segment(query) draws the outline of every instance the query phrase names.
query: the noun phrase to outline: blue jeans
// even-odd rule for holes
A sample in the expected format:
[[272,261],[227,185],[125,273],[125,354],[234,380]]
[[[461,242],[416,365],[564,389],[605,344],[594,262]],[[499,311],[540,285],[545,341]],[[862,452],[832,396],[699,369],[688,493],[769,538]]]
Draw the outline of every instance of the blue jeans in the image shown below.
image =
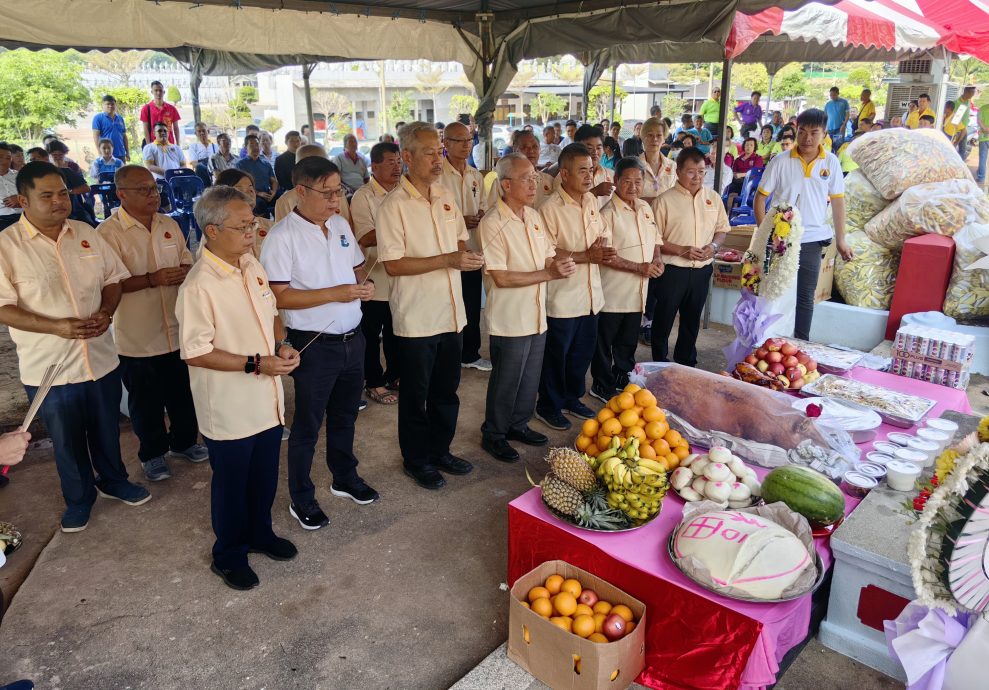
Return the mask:
[[539,396],[536,408],[542,415],[560,414],[563,409],[572,409],[586,393],[586,376],[596,348],[598,324],[598,314],[590,314],[572,318],[547,318],[548,329],[539,387]]
[[989,141],[979,141],[979,159],[976,180],[980,184],[985,181],[987,162],[989,159]]
[[[50,389],[39,411],[53,442],[53,448],[63,496],[67,507],[90,506],[96,501],[96,486],[110,493],[128,482],[128,475],[121,458],[119,442],[119,410],[122,391],[119,370],[115,370],[98,380],[54,386]],[[33,400],[38,388],[34,386],[25,386],[29,400]]]
[[234,569],[246,566],[248,549],[267,547],[276,539],[272,529],[271,509],[276,494],[282,429],[280,425],[245,438],[221,441],[204,438],[209,452],[209,461],[212,469],[211,492],[211,518],[216,539],[212,551],[214,562],[219,569]]

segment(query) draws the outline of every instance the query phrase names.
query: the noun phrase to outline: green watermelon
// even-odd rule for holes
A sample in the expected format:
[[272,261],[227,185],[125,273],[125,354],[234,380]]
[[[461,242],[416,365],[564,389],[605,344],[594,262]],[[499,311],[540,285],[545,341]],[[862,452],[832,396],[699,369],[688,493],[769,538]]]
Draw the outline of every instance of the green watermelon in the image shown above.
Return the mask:
[[844,514],[845,500],[841,491],[831,480],[821,473],[803,466],[791,465],[774,469],[762,480],[762,496],[766,503],[783,502],[793,511],[806,517],[813,525],[830,525],[841,519]]

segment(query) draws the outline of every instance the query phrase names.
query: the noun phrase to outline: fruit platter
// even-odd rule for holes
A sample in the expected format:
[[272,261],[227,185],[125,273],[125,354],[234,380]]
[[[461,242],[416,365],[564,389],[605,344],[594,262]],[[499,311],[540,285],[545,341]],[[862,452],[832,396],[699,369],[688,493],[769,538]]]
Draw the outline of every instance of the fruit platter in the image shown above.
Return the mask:
[[632,437],[638,439],[637,453],[639,457],[655,461],[669,471],[675,469],[690,453],[689,443],[678,431],[671,429],[665,411],[659,407],[657,399],[652,392],[630,383],[622,392],[612,397],[594,418],[585,421],[575,442],[575,448],[593,459],[608,451],[616,437],[623,448]]
[[798,390],[820,378],[817,361],[794,344],[782,338],[768,338],[763,345],[755,350],[742,361],[737,364],[731,376],[737,379],[777,390]]
[[802,388],[802,394],[823,397],[851,403],[873,410],[879,414],[883,421],[895,426],[906,428],[914,426],[936,405],[936,401],[930,399],[899,392],[883,387],[855,380],[828,374]]
[[670,474],[669,483],[674,492],[687,503],[707,500],[732,508],[750,507],[761,502],[761,485],[755,472],[725,447],[713,447],[706,455],[694,454],[690,455]]
[[552,574],[542,584],[529,588],[525,599],[519,599],[522,605],[566,632],[596,643],[606,644],[620,640],[630,634],[640,622],[630,607],[620,603],[613,604],[600,597],[593,589],[585,588],[577,578],[565,578],[558,574]]
[[569,448],[551,448],[546,458],[550,470],[539,483],[542,501],[552,515],[567,523],[586,530],[604,532],[615,532],[635,529],[647,524],[659,514],[662,502],[667,490],[667,472],[664,464],[639,455],[639,439],[633,436],[622,445],[616,435],[606,450],[594,458]]

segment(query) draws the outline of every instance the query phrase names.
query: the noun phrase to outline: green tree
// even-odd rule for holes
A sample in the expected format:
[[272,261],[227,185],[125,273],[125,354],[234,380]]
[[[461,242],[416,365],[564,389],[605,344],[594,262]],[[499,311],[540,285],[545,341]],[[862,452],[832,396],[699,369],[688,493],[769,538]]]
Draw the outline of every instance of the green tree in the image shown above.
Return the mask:
[[951,65],[951,79],[964,85],[975,84],[984,84],[989,82],[989,65],[975,58],[956,58]]
[[669,117],[674,124],[674,127],[678,126],[680,116],[684,113],[688,106],[688,102],[675,93],[668,93],[662,97],[660,104],[664,117]]
[[177,87],[173,85],[168,85],[166,92],[166,100],[171,103],[178,104],[181,100],[181,92]]
[[867,68],[861,67],[855,67],[849,70],[846,78],[847,82],[850,86],[864,88],[872,88],[873,86],[871,73]]
[[804,76],[803,66],[799,63],[790,63],[778,71],[773,80],[773,95],[782,98],[795,98],[807,95],[808,86]]
[[262,130],[273,134],[282,128],[283,122],[280,118],[274,117],[267,117],[261,121],[259,125]]
[[[104,92],[108,95],[112,95],[116,99],[117,111],[125,120],[132,157],[136,156],[140,161],[140,144],[143,137],[143,130],[140,126],[140,109],[148,99],[146,92],[140,88],[128,86],[119,86]],[[97,108],[102,108],[101,98],[103,94],[94,93]]]
[[[610,83],[599,83],[592,88],[588,95],[587,117],[588,121],[596,121],[606,117],[610,117],[611,91],[611,84]],[[615,94],[615,113],[620,112],[622,102],[627,98],[628,94],[622,87],[616,85]]]
[[24,141],[39,140],[46,129],[74,121],[91,103],[90,93],[83,85],[81,77],[83,65],[63,54],[47,50],[37,52],[14,50],[0,54],[0,139]]
[[227,116],[223,118],[223,123],[233,129],[245,126],[253,121],[253,115],[250,109],[250,105],[257,102],[258,98],[257,88],[249,86],[244,86],[237,90],[235,98],[228,102]]
[[397,92],[392,95],[391,101],[388,106],[388,121],[392,122],[409,121],[413,114],[414,103],[410,92]]
[[259,97],[257,88],[252,86],[242,86],[237,91],[237,97],[245,103],[248,104],[252,104],[257,103]]
[[563,113],[567,105],[567,100],[550,92],[540,92],[532,102],[531,107],[540,121],[544,123],[548,120],[550,115],[559,115]]
[[[753,63],[738,64],[733,66],[731,75],[733,83],[740,86],[747,91],[758,91],[765,95],[768,89],[768,74],[765,65]],[[775,89],[775,79],[774,81],[774,91]]]
[[449,118],[452,120],[456,119],[460,113],[464,113],[475,114],[480,103],[477,98],[468,94],[458,94],[450,97],[449,110]]

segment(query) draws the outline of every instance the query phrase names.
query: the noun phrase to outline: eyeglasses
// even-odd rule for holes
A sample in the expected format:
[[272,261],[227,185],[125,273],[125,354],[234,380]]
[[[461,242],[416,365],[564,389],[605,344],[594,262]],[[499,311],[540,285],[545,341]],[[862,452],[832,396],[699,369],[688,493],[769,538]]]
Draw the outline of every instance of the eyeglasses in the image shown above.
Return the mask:
[[157,185],[141,185],[143,186],[131,187],[117,187],[117,191],[135,191],[138,195],[149,196],[160,193]]
[[329,200],[335,198],[341,198],[345,196],[346,192],[342,187],[337,187],[336,189],[324,190],[316,189],[307,185],[299,185],[305,188],[315,192],[323,197],[324,199]]
[[241,228],[230,227],[222,225],[216,226],[222,229],[227,230],[245,235],[256,233],[260,227],[260,222],[258,219],[254,219],[250,224]]
[[537,184],[539,180],[539,175],[527,175],[516,178],[506,178],[512,181],[519,182],[527,184]]
[[463,143],[472,143],[473,139],[462,139],[456,138],[444,137],[444,142]]

